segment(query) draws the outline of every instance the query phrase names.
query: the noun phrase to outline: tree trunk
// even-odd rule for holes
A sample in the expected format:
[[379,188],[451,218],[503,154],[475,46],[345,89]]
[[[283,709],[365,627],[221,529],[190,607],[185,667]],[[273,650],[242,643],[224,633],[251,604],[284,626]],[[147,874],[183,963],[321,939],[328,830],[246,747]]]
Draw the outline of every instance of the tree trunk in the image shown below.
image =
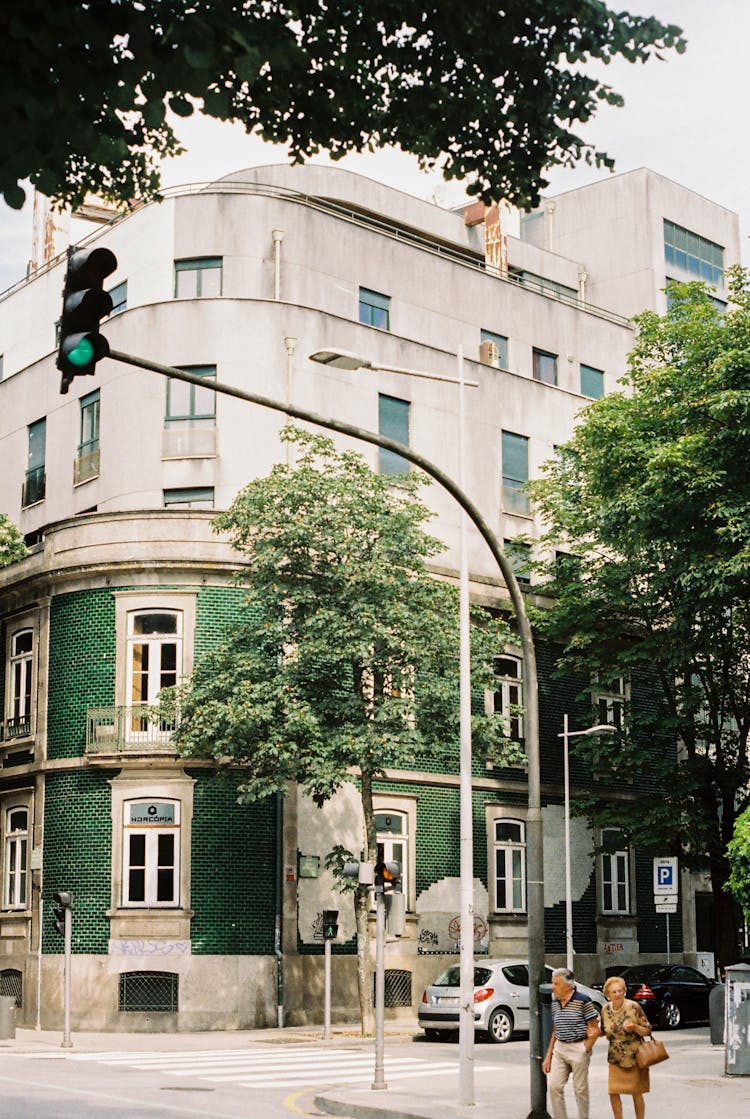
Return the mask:
[[727,858],[712,860],[711,871],[712,894],[714,905],[714,917],[717,963],[719,967],[725,967],[737,962],[738,954],[738,931],[736,906],[732,895],[726,891],[725,887],[729,874],[729,866]]

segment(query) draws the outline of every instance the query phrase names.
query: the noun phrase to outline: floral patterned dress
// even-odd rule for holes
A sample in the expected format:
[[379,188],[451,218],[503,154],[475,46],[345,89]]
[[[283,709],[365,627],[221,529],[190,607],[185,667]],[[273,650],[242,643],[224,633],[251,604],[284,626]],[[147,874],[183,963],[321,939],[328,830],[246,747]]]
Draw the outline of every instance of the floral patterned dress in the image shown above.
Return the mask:
[[625,999],[619,1010],[615,1010],[611,1002],[607,1003],[601,1012],[603,1032],[608,1039],[609,1087],[609,1094],[640,1094],[650,1091],[649,1069],[640,1069],[636,1062],[636,1052],[642,1042],[642,1036],[637,1033],[625,1031],[625,1023],[629,1021],[650,1029],[648,1020],[639,1005],[634,1001]]

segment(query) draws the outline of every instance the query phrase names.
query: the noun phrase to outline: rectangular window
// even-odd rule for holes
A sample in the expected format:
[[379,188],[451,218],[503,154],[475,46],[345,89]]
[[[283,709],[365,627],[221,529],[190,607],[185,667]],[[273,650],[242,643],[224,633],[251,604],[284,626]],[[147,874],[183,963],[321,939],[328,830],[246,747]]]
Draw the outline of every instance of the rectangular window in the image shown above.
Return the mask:
[[527,585],[531,583],[530,566],[532,549],[530,544],[514,539],[504,539],[504,550],[518,582]]
[[3,814],[4,843],[3,880],[3,909],[25,909],[27,904],[28,860],[28,808],[24,806],[13,806],[5,810]]
[[[380,434],[409,447],[409,402],[379,393],[378,404],[379,409],[378,430]],[[379,448],[379,470],[381,474],[392,475],[408,472],[410,463],[399,454],[383,448]]]
[[76,484],[98,476],[100,467],[100,450],[99,443],[100,421],[100,390],[96,391],[80,399],[80,437],[74,469],[74,480]]
[[715,286],[723,285],[723,247],[665,219],[664,226],[665,259],[667,264],[678,267],[694,278]]
[[537,274],[511,267],[508,274],[511,279],[525,287],[544,295],[575,305],[580,301],[577,289],[568,286]]
[[502,431],[502,507],[507,512],[526,516],[530,516],[530,502],[528,496],[522,491],[529,479],[528,454],[529,438],[512,432]]
[[45,458],[46,454],[46,419],[42,419],[28,426],[28,459],[25,483],[23,487],[22,498],[22,506],[29,506],[44,499],[46,490]]
[[10,645],[9,680],[10,679],[8,717],[6,723],[6,734],[9,739],[29,736],[31,732],[34,666],[34,631],[29,627],[11,634]]
[[594,684],[592,691],[592,698],[596,721],[600,724],[607,724],[620,729],[624,726],[624,714],[627,695],[627,686],[623,677],[618,677],[608,680],[597,680]]
[[202,258],[192,258],[175,261],[175,285],[174,289],[176,298],[195,298],[220,296],[222,292],[223,257],[204,257]]
[[113,305],[110,315],[114,315],[122,312],[127,309],[127,281],[124,281],[109,290]]
[[206,387],[168,378],[165,423],[166,428],[186,427],[190,428],[205,427],[216,427],[216,392],[208,385],[216,379],[216,366],[183,366],[184,371],[199,377],[206,382]]
[[175,906],[179,904],[179,847],[180,805],[178,801],[130,801],[125,803],[124,831],[123,905],[136,907]]
[[359,320],[362,324],[373,326],[386,331],[390,329],[390,297],[386,295],[360,287],[359,292]]
[[603,833],[602,840],[605,850],[600,857],[601,889],[601,898],[602,914],[628,914],[630,910],[629,871],[629,852],[623,844],[621,835],[612,829],[608,829]]
[[604,394],[604,375],[603,371],[581,363],[580,366],[580,390],[582,395],[592,398],[597,399],[601,398]]
[[494,823],[494,875],[495,911],[500,912],[524,912],[526,907],[525,898],[525,826],[522,821],[509,819],[497,819]]
[[493,666],[496,679],[495,690],[489,693],[485,707],[488,713],[492,713],[502,718],[505,736],[515,741],[521,741],[523,737],[523,660],[518,656],[504,655],[494,658]]
[[163,491],[163,502],[165,508],[195,509],[214,509],[214,487],[194,487],[196,488],[169,489]]
[[549,385],[557,385],[557,356],[551,353],[534,348],[533,351],[533,379]]
[[508,369],[508,341],[507,337],[482,329],[480,335],[480,359],[486,363],[504,369]]

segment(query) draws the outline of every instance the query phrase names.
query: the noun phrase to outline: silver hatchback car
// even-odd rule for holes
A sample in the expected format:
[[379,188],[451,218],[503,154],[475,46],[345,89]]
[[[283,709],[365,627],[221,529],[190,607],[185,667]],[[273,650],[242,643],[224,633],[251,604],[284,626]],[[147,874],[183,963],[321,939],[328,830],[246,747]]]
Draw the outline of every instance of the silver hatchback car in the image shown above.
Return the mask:
[[[529,982],[527,961],[515,959],[484,959],[474,961],[474,1010],[475,1030],[485,1032],[493,1043],[505,1043],[517,1032],[529,1031]],[[459,965],[451,965],[424,992],[418,1014],[418,1023],[429,1040],[437,1040],[447,1033],[458,1029],[460,972]],[[607,1002],[601,992],[577,982],[576,987],[600,1009]],[[545,965],[545,982],[551,982],[552,968]]]

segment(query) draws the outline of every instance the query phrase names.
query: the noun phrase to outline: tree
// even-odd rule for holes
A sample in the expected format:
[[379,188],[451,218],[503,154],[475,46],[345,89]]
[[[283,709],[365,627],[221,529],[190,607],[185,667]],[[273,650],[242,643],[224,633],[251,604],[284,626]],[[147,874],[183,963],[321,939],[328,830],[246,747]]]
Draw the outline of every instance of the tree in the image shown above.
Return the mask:
[[734,896],[747,918],[750,917],[750,807],[735,820],[733,837],[728,847],[728,856],[731,869],[728,881],[728,888]]
[[0,63],[4,79],[4,150],[0,188],[9,206],[21,207],[25,195],[19,181],[28,178],[41,192],[76,206],[91,191],[124,203],[158,195],[160,161],[180,151],[167,111],[185,118],[197,107],[218,120],[237,121],[268,140],[288,143],[295,161],[326,147],[335,156],[394,143],[418,156],[425,167],[440,161],[447,177],[470,178],[474,192],[527,205],[536,203],[545,167],[583,159],[611,167],[609,158],[582,141],[572,129],[591,118],[599,103],[622,104],[619,94],[579,70],[582,62],[616,58],[642,62],[665,48],[685,49],[679,28],[649,18],[611,11],[602,0],[516,0],[457,9],[452,0],[425,5],[414,0],[358,0],[198,0],[190,5],[178,0],[90,0],[51,5],[45,0],[4,5],[0,14]]
[[0,514],[0,568],[7,566],[23,558],[29,553],[26,546],[22,535],[15,525],[11,522],[5,514]]
[[[245,610],[230,634],[197,664],[191,681],[177,693],[179,718],[175,739],[180,751],[242,766],[240,801],[250,802],[285,790],[289,781],[298,782],[321,806],[345,781],[359,784],[365,824],[363,860],[376,862],[377,846],[372,794],[373,780],[388,767],[406,767],[427,752],[453,766],[458,755],[458,614],[455,588],[430,576],[425,562],[443,547],[421,527],[429,513],[417,495],[422,482],[414,473],[390,477],[373,473],[359,454],[336,452],[330,438],[287,427],[282,436],[298,450],[296,465],[276,465],[268,477],[251,482],[215,521],[244,557],[241,582],[246,588]],[[474,689],[492,686],[492,661],[509,637],[507,625],[484,612],[472,635]],[[365,1032],[372,1032],[367,891],[356,893],[359,992]],[[501,721],[482,713],[473,715],[473,735],[479,751],[499,764],[519,757],[516,746],[504,739]]]
[[622,822],[633,841],[657,854],[675,853],[687,866],[710,871],[720,963],[730,962],[736,951],[734,906],[724,888],[730,871],[726,851],[735,818],[748,804],[748,736],[750,732],[750,479],[746,466],[750,448],[750,287],[747,273],[735,268],[728,277],[732,300],[725,314],[702,284],[670,285],[670,309],[664,318],[648,311],[636,318],[637,337],[623,389],[587,407],[573,436],[532,491],[549,528],[548,547],[569,548],[572,561],[557,565],[551,585],[552,609],[539,621],[549,635],[565,644],[564,667],[603,682],[618,676],[647,684],[651,704],[632,703],[624,735],[599,737],[595,746],[598,770],[608,768],[621,793],[634,774],[648,774],[659,795],[613,799],[601,788],[583,805],[592,822],[604,826]]

